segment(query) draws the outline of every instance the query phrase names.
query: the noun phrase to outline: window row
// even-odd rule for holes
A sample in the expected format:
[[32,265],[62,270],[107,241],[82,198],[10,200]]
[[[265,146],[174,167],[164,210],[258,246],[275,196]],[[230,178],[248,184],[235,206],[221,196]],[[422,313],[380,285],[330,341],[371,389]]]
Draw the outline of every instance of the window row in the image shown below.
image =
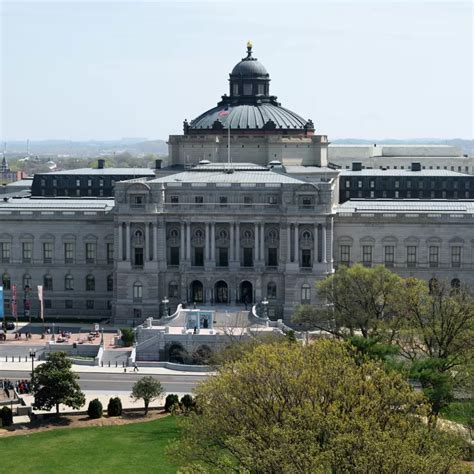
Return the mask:
[[[420,263],[419,256],[419,249],[417,245],[407,245],[405,249],[406,261],[407,267],[415,267]],[[440,246],[436,245],[428,246],[428,266],[434,269],[440,265]],[[457,268],[461,267],[462,261],[462,246],[455,245],[450,247],[450,263],[451,267]],[[395,263],[395,245],[383,245],[383,263],[388,267],[393,267]],[[350,265],[351,261],[351,245],[339,245],[339,262],[344,265]],[[373,263],[373,245],[362,245],[362,264],[370,267]]]
[[[66,264],[74,263],[76,259],[76,244],[73,242],[65,242],[63,245],[63,259]],[[86,263],[95,263],[97,259],[97,244],[94,242],[86,242],[84,249]],[[42,242],[42,257],[43,263],[52,263],[54,258],[54,242]],[[0,242],[0,262],[4,263],[8,263],[11,261],[12,253],[12,246],[11,242]],[[33,256],[33,242],[21,242],[21,255],[23,263],[31,263]],[[114,248],[113,243],[106,243],[106,255],[107,263],[111,264],[114,260]]]
[[[205,203],[210,204],[217,205],[220,207],[227,207],[230,203],[228,196],[219,196],[215,202],[212,200],[206,201],[203,195],[195,195],[190,202],[188,197],[180,201],[180,195],[170,195],[168,202],[174,206],[178,206],[180,203],[188,205],[193,203],[198,206],[204,205]],[[279,196],[275,194],[267,195],[264,200],[255,202],[252,196],[244,196],[243,200],[233,204],[248,206],[253,206],[254,203],[260,205],[264,204],[274,206],[279,203]],[[301,201],[301,205],[308,206],[314,206],[314,196],[308,196],[307,198]]]
[[[53,300],[49,299],[44,299],[44,309],[46,310],[55,308],[60,309],[73,309],[75,308],[80,309],[84,309],[83,301],[82,299],[80,303],[71,299],[59,300],[54,300],[54,306],[53,304]],[[86,299],[85,302],[85,309],[94,309],[96,305],[94,299]],[[11,310],[11,299],[7,298],[4,301],[5,310]],[[108,300],[106,304],[106,309],[112,309],[112,301]]]
[[[75,288],[75,282],[74,278],[71,274],[67,274],[63,280],[63,287],[65,291],[73,291]],[[96,291],[96,278],[92,275],[87,275],[85,278],[85,291]],[[42,282],[44,291],[54,291],[53,277],[49,274],[43,276],[43,280]],[[22,276],[22,287],[25,289],[32,289],[32,278],[28,273]],[[12,284],[10,276],[5,272],[2,276],[2,283],[5,290],[11,290]],[[113,281],[113,275],[108,275],[106,279],[106,288],[108,292],[112,292],[114,284]]]

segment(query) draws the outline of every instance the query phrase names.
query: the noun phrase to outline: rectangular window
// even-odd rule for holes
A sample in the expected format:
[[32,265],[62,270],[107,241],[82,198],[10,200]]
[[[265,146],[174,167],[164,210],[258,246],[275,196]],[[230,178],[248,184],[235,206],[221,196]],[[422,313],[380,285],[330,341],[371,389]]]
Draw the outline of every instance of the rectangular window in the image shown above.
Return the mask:
[[198,266],[200,267],[204,266],[204,248],[202,247],[194,247],[194,266]]
[[68,309],[72,309],[73,307],[73,300],[67,299],[69,300],[65,300],[65,308]]
[[388,246],[384,246],[384,262],[386,267],[392,267],[394,266],[395,252],[395,247],[392,245],[386,245]]
[[220,207],[226,207],[228,202],[228,198],[225,196],[221,196],[220,195],[219,200]]
[[50,263],[52,262],[53,254],[53,243],[51,242],[44,242],[43,245],[43,262],[46,263]]
[[301,252],[301,267],[303,268],[307,268],[312,267],[311,254],[311,250],[309,249],[302,249]]
[[371,267],[372,265],[372,251],[373,247],[369,245],[366,245],[362,246],[362,261],[363,265],[367,267]]
[[461,265],[461,246],[452,246],[451,249],[451,261],[452,267],[460,267]]
[[170,201],[172,205],[178,205],[179,203],[179,196],[175,195],[171,195],[173,196],[170,196]]
[[300,199],[300,208],[303,209],[314,209],[313,199],[312,196],[302,196]]
[[64,243],[64,259],[66,264],[71,263],[73,263],[74,259],[74,243],[70,242],[66,242],[68,243]]
[[33,247],[33,243],[31,242],[23,242],[22,245],[22,257],[23,263],[30,263],[32,259]]
[[357,184],[359,189],[361,189],[363,184],[362,181],[363,180],[358,180],[358,183]]
[[372,188],[372,190],[375,186],[375,182],[376,181],[372,180],[370,182],[370,188]]
[[277,197],[274,195],[269,195],[267,201],[270,206],[273,206],[277,204]]
[[350,264],[350,245],[341,245],[340,248],[340,260],[341,264],[348,265]]
[[218,266],[225,267],[227,267],[229,263],[228,260],[228,248],[223,247],[218,249]]
[[244,205],[247,206],[252,206],[253,200],[251,196],[244,196]]
[[267,265],[271,267],[275,267],[278,266],[278,249],[275,247],[270,247],[272,248],[268,248],[268,261]]
[[89,263],[94,263],[96,258],[96,243],[87,243],[85,244],[86,256],[86,262]]
[[417,261],[417,247],[415,246],[407,246],[407,266],[410,267],[416,267]]
[[174,266],[178,266],[180,262],[180,248],[178,247],[170,247],[170,258],[169,265]]
[[49,299],[45,299],[44,302],[44,308],[47,309],[51,309],[52,307],[52,301]]
[[107,243],[106,246],[107,259],[107,263],[112,264],[114,261],[114,244],[112,243]]
[[94,309],[94,300],[86,300],[86,308],[89,310]]
[[243,86],[243,94],[248,96],[252,95],[252,83],[244,83]]
[[11,243],[9,242],[1,242],[0,245],[0,257],[2,262],[6,263],[10,262],[11,250]]
[[204,201],[203,198],[203,196],[195,196],[194,201],[196,205],[202,205]]
[[135,208],[139,208],[144,207],[145,201],[145,200],[144,196],[140,195],[135,195],[137,196],[133,196],[132,201],[132,207]]
[[439,263],[439,247],[437,246],[429,246],[429,266],[432,267],[438,267]]
[[143,248],[141,247],[138,247],[134,248],[134,265],[139,267],[143,266],[144,262]]
[[253,248],[249,247],[244,247],[243,250],[243,266],[246,267],[253,267]]

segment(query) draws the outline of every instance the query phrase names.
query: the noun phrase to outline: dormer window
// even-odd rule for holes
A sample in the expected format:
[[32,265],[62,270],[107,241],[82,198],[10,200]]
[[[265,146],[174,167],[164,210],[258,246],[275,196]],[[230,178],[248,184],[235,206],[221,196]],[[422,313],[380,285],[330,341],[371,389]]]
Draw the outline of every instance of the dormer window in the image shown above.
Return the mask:
[[143,207],[145,202],[145,197],[142,195],[135,195],[133,196],[131,201],[132,207],[137,207],[135,208]]
[[235,96],[238,96],[239,94],[239,87],[237,83],[234,83],[233,86],[232,94]]
[[243,94],[246,95],[252,95],[252,83],[244,83],[243,86]]
[[264,84],[258,84],[258,95],[264,95]]

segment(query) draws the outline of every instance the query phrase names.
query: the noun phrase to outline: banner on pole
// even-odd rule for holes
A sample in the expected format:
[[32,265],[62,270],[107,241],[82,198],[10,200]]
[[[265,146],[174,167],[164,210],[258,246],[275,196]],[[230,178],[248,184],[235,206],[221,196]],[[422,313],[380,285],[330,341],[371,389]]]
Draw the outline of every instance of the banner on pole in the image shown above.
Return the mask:
[[0,319],[4,319],[4,290],[3,286],[0,286]]
[[43,287],[42,285],[38,285],[37,287],[38,293],[38,297],[40,305],[40,317],[43,321],[44,319],[44,314],[43,295]]

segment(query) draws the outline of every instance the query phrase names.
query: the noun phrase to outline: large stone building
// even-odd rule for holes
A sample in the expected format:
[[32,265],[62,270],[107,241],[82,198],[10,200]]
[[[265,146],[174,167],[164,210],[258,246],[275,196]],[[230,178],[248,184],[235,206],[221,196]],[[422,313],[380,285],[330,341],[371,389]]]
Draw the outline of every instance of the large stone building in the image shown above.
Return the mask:
[[[339,206],[339,190],[348,191],[345,181],[357,180],[370,170],[344,172],[342,181],[339,170],[327,167],[328,142],[325,135],[316,135],[313,123],[282,107],[269,92],[269,76],[265,68],[253,58],[250,44],[246,56],[230,74],[230,91],[217,106],[185,124],[183,135],[169,137],[171,167],[154,170],[83,170],[35,177],[33,196],[17,198],[10,195],[0,202],[0,272],[5,290],[6,315],[10,315],[15,284],[20,315],[38,312],[36,286],[44,286],[46,316],[111,319],[119,323],[137,324],[164,311],[163,301],[173,309],[180,303],[246,308],[249,304],[267,299],[269,317],[287,319],[297,303],[319,304],[314,285],[340,265],[360,261],[368,266],[381,263],[404,275],[448,279],[454,285],[461,283],[474,284],[474,201],[451,199],[443,194],[414,199],[419,195],[379,196],[349,196],[350,200]],[[431,168],[419,156],[420,176]],[[360,188],[370,193],[370,183]],[[407,169],[399,173],[417,173]]]

